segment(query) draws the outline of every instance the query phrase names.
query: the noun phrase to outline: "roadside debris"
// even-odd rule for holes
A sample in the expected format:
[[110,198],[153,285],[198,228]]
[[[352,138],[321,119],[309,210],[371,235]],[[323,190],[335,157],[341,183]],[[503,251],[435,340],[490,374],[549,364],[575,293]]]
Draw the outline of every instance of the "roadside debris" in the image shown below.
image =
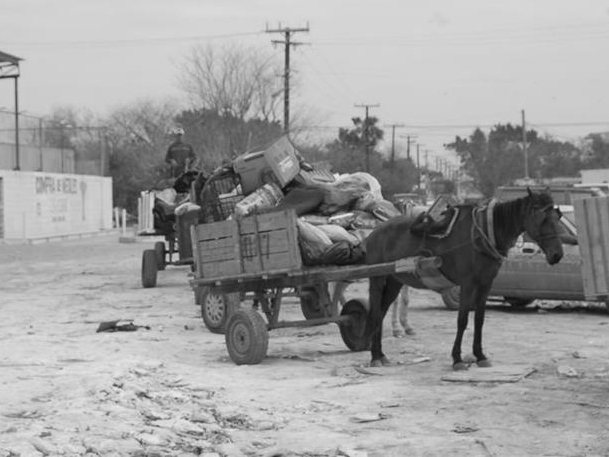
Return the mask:
[[96,333],[103,332],[129,331],[135,331],[141,328],[148,330],[150,330],[150,326],[144,325],[136,325],[131,321],[124,321],[119,319],[117,320],[101,322],[98,327]]
[[579,375],[577,371],[572,367],[565,365],[559,365],[557,368],[557,373],[562,376],[569,377],[578,377]]

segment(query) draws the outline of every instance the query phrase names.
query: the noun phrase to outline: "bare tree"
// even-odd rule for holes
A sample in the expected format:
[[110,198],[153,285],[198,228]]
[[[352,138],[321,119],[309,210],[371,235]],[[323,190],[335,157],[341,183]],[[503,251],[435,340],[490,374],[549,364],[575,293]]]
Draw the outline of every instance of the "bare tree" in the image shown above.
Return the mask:
[[266,52],[256,48],[229,43],[221,47],[196,45],[191,49],[190,53],[179,66],[178,83],[189,99],[195,109],[212,110],[220,116],[230,116],[241,120],[254,117],[271,122],[277,119],[276,113],[282,86],[276,53]]

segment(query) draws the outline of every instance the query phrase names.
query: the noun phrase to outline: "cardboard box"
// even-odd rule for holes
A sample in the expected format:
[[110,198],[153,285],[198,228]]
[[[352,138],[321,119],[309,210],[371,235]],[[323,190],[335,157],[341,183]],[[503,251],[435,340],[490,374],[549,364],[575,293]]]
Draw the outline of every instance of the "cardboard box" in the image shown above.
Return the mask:
[[286,135],[267,147],[246,153],[238,157],[232,162],[236,173],[240,175],[241,180],[242,190],[245,195],[249,194],[268,182],[274,182],[282,188],[295,178],[300,170],[299,162],[296,150]]

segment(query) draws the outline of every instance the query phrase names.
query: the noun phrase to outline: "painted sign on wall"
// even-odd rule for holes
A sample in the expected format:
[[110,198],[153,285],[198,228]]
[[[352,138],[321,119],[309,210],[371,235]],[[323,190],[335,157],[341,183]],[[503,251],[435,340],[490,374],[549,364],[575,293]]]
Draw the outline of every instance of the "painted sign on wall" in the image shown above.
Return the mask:
[[0,176],[4,177],[4,216],[5,238],[32,238],[93,232],[112,228],[112,179],[108,177],[52,173],[8,171],[0,170]]

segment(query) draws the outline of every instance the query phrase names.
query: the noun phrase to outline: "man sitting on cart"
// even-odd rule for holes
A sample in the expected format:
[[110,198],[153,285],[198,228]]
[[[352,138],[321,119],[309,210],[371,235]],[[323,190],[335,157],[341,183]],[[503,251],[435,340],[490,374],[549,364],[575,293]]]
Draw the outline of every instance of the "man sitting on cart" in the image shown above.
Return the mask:
[[185,143],[182,139],[185,131],[179,127],[173,130],[173,134],[175,139],[168,148],[166,155],[165,160],[170,166],[170,178],[176,178],[184,173],[193,169],[197,164],[197,158],[194,152],[192,145]]

